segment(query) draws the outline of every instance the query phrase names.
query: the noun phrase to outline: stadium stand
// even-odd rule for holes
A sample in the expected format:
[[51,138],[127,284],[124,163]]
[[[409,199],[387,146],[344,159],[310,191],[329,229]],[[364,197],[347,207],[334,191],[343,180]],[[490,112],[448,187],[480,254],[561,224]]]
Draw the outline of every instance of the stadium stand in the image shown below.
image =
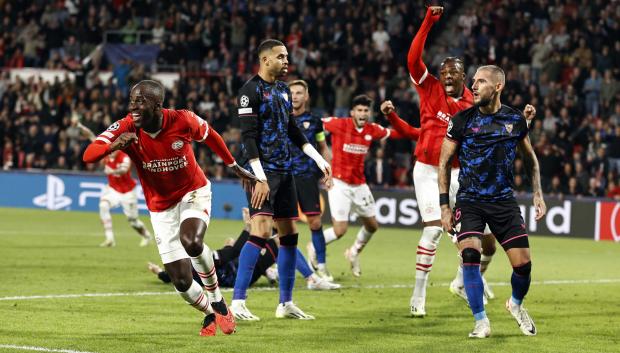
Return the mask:
[[[291,2],[157,1],[141,0],[89,1],[77,2],[0,1],[0,67],[0,152],[3,169],[55,169],[94,170],[98,166],[82,164],[80,156],[87,142],[73,125],[77,120],[97,133],[125,115],[128,87],[158,71],[176,71],[181,78],[168,90],[166,106],[194,110],[222,134],[234,154],[239,153],[240,136],[235,107],[236,91],[255,71],[253,55],[257,44],[265,37],[281,38],[287,45],[292,63],[289,78],[303,78],[309,82],[313,112],[322,115],[347,115],[350,98],[357,93],[368,93],[378,104],[385,99],[393,99],[400,115],[414,125],[418,124],[417,95],[405,73],[406,52],[423,16],[425,2],[373,2],[307,1]],[[614,2],[565,0],[471,1],[449,7],[428,41],[425,60],[431,72],[437,72],[437,65],[446,54],[462,56],[470,78],[478,65],[496,63],[508,72],[504,101],[519,108],[530,102],[537,107],[538,115],[530,135],[540,160],[544,191],[560,196],[604,196],[620,199],[620,9]],[[411,187],[410,142],[396,141],[379,144],[371,155],[382,157],[391,174],[380,178],[384,186]],[[23,79],[11,75],[12,69],[27,67],[65,71],[71,74],[53,80]],[[197,157],[212,179],[232,177],[206,147],[197,147]],[[148,64],[119,58],[109,51],[120,45],[132,45],[155,58]],[[528,185],[521,161],[515,162],[516,189],[527,193]],[[433,40],[442,33],[453,39],[446,45],[439,45]],[[376,114],[377,123],[387,124],[380,114]]]

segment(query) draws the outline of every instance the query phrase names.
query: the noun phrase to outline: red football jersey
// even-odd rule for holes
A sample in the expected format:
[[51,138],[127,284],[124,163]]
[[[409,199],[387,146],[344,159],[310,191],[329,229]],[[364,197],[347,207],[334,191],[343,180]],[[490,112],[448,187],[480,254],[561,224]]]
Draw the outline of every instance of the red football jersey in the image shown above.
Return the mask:
[[131,176],[131,161],[129,156],[122,151],[118,150],[109,155],[105,159],[105,166],[114,171],[125,170],[125,172],[121,174],[108,174],[107,176],[110,187],[120,193],[126,193],[132,191],[136,185],[135,181]]
[[464,87],[463,95],[457,99],[447,96],[443,87],[437,78],[430,74],[427,69],[418,82],[413,77],[412,80],[420,97],[420,115],[421,131],[419,140],[416,146],[415,153],[418,161],[429,165],[438,166],[441,147],[445,136],[448,124],[453,115],[465,109],[470,108],[473,104],[473,96],[471,91],[466,87]]
[[110,145],[117,137],[126,132],[135,132],[138,137],[138,142],[131,145],[124,150],[135,164],[149,210],[154,212],[163,211],[173,206],[181,200],[184,195],[203,186],[207,185],[208,181],[204,173],[197,164],[191,144],[193,140],[204,141],[209,133],[209,128],[207,123],[191,111],[162,109],[163,117],[161,130],[155,134],[150,134],[141,129],[137,130],[129,113],[125,118],[114,123],[96,139]]
[[365,157],[373,140],[381,140],[389,137],[392,131],[374,123],[366,123],[364,127],[360,129],[356,128],[352,118],[330,118],[323,119],[324,125],[324,129],[332,134],[332,168],[333,176],[349,184],[357,185],[366,183],[364,172],[364,163]]

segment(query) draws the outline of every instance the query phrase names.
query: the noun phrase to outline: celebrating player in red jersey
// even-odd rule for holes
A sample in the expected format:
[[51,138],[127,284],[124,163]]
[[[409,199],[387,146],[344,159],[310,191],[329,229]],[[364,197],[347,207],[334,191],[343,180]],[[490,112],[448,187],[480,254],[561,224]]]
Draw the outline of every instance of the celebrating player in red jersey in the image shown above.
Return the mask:
[[[99,204],[100,216],[101,221],[104,227],[105,237],[105,241],[99,245],[102,247],[115,247],[115,241],[110,210],[120,205],[130,224],[140,235],[142,239],[140,243],[141,247],[147,246],[153,238],[139,217],[137,202],[137,197],[135,189],[136,184],[135,180],[131,177],[131,161],[128,155],[119,150],[113,152],[104,158],[104,162],[105,166],[104,171],[108,179],[108,183],[102,193]],[[71,123],[82,131],[80,132],[92,141],[96,141],[96,137],[91,130],[75,120]]]
[[[131,89],[129,106],[130,114],[114,123],[88,146],[83,156],[84,162],[95,162],[114,151],[123,149],[137,166],[137,170],[144,192],[161,258],[178,292],[184,300],[198,310],[205,313],[201,335],[211,336],[216,334],[216,323],[226,335],[235,332],[235,322],[219,290],[211,250],[202,242],[210,220],[211,200],[210,184],[196,161],[191,145],[192,141],[205,142],[245,182],[256,180],[251,174],[237,165],[220,135],[209,127],[207,123],[191,111],[163,109],[164,87],[156,81],[146,80],[138,83]],[[191,268],[192,264],[201,277],[207,291],[206,297],[200,285],[192,279]]]
[[[433,6],[428,8],[423,22],[410,47],[407,61],[411,79],[420,97],[420,114],[421,128],[420,139],[415,148],[416,163],[414,167],[413,176],[417,200],[424,226],[423,232],[417,248],[416,265],[416,282],[410,304],[411,314],[415,317],[422,317],[426,315],[425,307],[426,287],[438,244],[443,231],[441,224],[441,210],[439,202],[438,179],[438,164],[442,141],[452,116],[473,105],[473,94],[464,84],[465,78],[463,61],[455,57],[446,57],[441,64],[439,79],[430,74],[422,59],[422,54],[427,36],[432,26],[441,16],[444,7]],[[495,251],[495,240],[487,226],[483,238],[481,266],[481,272],[484,273]],[[382,105],[382,110],[396,130],[402,132],[406,131],[408,124],[400,119],[393,111],[393,106]],[[459,267],[456,278],[450,285],[451,292],[467,300],[463,284],[462,267]],[[450,205],[454,205],[456,193],[458,189],[458,161],[453,164],[450,192]],[[535,117],[535,109],[527,104],[524,114],[529,121]],[[486,298],[492,299],[494,295],[484,280]]]
[[[473,105],[473,94],[464,84],[465,78],[463,61],[455,57],[446,57],[441,64],[439,79],[430,74],[422,59],[422,54],[427,36],[432,26],[441,16],[444,8],[437,6],[428,8],[423,22],[410,47],[407,61],[411,79],[420,97],[420,109],[421,135],[415,150],[416,162],[413,173],[416,196],[424,226],[422,235],[417,248],[416,265],[416,282],[410,304],[411,314],[416,317],[426,316],[425,307],[426,287],[438,244],[442,235],[441,218],[437,183],[439,158],[442,141],[451,118],[456,113]],[[495,243],[492,235],[489,242],[485,242],[483,260],[487,265],[495,251]],[[454,162],[452,171],[453,179],[450,191],[452,202],[458,188],[458,162]],[[459,272],[450,287],[461,288],[462,295],[466,298],[462,285],[462,272]],[[393,125],[398,128],[394,115],[387,117]]]
[[333,227],[325,230],[324,234],[326,245],[343,236],[347,230],[350,212],[354,212],[360,216],[363,224],[353,245],[345,251],[345,256],[350,263],[353,275],[357,277],[361,275],[359,260],[359,254],[379,227],[375,218],[375,202],[364,175],[364,159],[373,140],[382,140],[388,138],[417,138],[417,133],[403,135],[393,130],[386,129],[377,124],[368,122],[371,112],[372,100],[364,95],[355,97],[352,101],[351,118],[330,118],[324,119],[324,129],[332,134],[332,148],[333,186],[328,192],[330,209]]

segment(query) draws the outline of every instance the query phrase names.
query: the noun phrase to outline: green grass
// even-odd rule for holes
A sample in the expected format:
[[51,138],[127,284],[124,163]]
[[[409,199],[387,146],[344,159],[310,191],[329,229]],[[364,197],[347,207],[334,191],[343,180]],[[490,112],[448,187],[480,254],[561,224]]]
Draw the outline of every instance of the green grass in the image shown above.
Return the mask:
[[[278,294],[274,290],[251,291],[247,305],[263,320],[256,323],[240,323],[236,335],[205,338],[197,336],[202,316],[175,295],[171,286],[160,283],[146,268],[146,262],[160,260],[155,247],[138,248],[139,239],[121,216],[113,216],[118,247],[104,250],[96,246],[104,239],[96,213],[53,212],[16,209],[0,209],[0,297],[67,294],[161,292],[154,295],[12,300],[0,300],[0,345],[19,345],[96,352],[477,352],[617,352],[620,342],[619,270],[620,244],[553,238],[531,238],[534,281],[614,279],[608,283],[533,284],[526,302],[540,333],[535,337],[524,337],[502,305],[510,293],[510,286],[495,284],[496,298],[486,307],[492,324],[492,337],[485,340],[470,340],[466,338],[473,325],[471,313],[464,303],[447,292],[447,285],[454,275],[457,263],[456,251],[447,238],[442,240],[428,290],[427,319],[413,319],[407,316],[419,231],[381,229],[365,250],[362,259],[363,277],[358,280],[353,279],[342,256],[344,248],[351,244],[356,229],[350,229],[345,238],[329,246],[328,264],[337,281],[348,288],[331,292],[312,292],[305,289],[303,280],[298,276],[295,298],[300,307],[318,317],[314,322],[280,320],[273,318]],[[213,248],[218,248],[226,237],[238,235],[241,222],[213,220],[205,241]],[[489,282],[508,282],[511,270],[504,254],[499,250],[487,274]],[[300,224],[301,244],[309,240],[308,228]],[[262,279],[256,287],[269,288]],[[12,349],[0,348],[4,352],[18,352]],[[224,294],[230,300],[231,292]]]

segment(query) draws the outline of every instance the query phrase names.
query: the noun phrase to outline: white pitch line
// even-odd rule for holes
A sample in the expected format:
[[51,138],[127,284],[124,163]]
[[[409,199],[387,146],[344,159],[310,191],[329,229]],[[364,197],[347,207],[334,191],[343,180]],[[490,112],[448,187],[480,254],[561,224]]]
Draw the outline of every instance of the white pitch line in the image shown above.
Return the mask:
[[[71,298],[94,297],[113,297],[136,296],[148,296],[171,295],[176,295],[177,291],[163,291],[161,292],[127,292],[105,293],[60,294],[58,295],[44,295],[22,296],[16,296],[0,297],[0,301],[34,300],[39,299],[60,299]],[[559,285],[601,284],[620,283],[620,277],[615,279],[573,280],[554,280],[532,281],[531,285]],[[377,285],[354,285],[344,286],[340,289],[386,289],[413,288],[413,284],[401,284],[385,285],[379,284]],[[275,291],[279,288],[271,287],[250,288],[249,291]],[[490,282],[489,284],[495,286],[510,286],[510,282]],[[431,286],[446,287],[450,285],[450,282],[433,283]],[[220,288],[224,292],[232,292],[233,288]]]
[[28,346],[9,345],[7,344],[0,344],[0,348],[14,349],[17,350],[37,351],[46,352],[69,353],[92,353],[94,352],[79,351],[67,349],[54,349],[42,347]]

